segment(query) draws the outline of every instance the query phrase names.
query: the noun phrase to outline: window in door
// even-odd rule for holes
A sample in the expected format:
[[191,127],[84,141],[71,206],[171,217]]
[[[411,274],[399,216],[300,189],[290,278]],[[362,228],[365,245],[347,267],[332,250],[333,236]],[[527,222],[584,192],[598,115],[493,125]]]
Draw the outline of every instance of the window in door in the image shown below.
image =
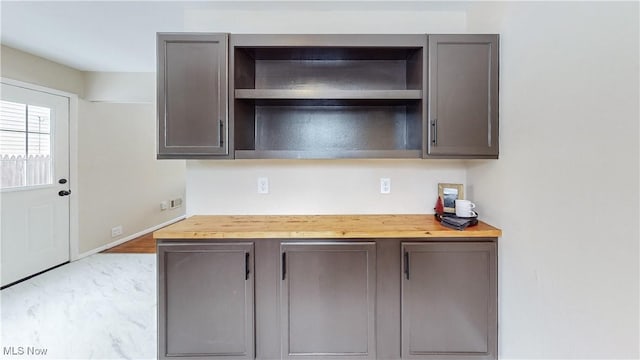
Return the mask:
[[44,185],[52,184],[51,133],[51,109],[46,107],[0,100],[0,172],[1,176],[0,189]]

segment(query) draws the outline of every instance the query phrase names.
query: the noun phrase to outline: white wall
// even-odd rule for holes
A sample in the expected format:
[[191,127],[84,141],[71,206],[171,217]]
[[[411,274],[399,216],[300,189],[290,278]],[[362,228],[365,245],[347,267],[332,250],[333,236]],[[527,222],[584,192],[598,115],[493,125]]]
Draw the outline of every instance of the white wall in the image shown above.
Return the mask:
[[43,58],[29,54],[7,46],[3,45],[0,48],[0,70],[1,76],[12,79],[60,90],[82,96],[83,94],[83,73],[77,70]]
[[[466,175],[464,162],[401,160],[387,161],[361,160],[325,160],[237,161],[232,162],[218,161],[187,161],[187,214],[228,214],[395,213],[432,213],[437,195],[437,182],[464,183]],[[209,4],[207,9],[192,9],[185,11],[185,30],[242,33],[427,33],[431,32],[448,33],[464,32],[466,25],[465,5],[389,3],[310,3],[272,3],[265,4],[252,3],[220,4]],[[271,188],[270,195],[257,195],[257,176],[269,176]],[[379,193],[379,177],[390,177],[392,181],[392,193],[384,196]]]
[[[81,252],[104,247],[128,238],[132,235],[171,221],[185,214],[185,206],[164,211],[160,211],[160,202],[178,198],[185,198],[185,160],[156,160],[156,105],[155,73],[131,73],[89,72],[84,75],[85,101],[81,102],[80,146],[85,150],[80,153],[80,191],[82,208],[92,208],[93,216],[80,224],[80,237],[86,240],[81,245]],[[111,228],[123,225],[123,236],[111,238]]]
[[184,10],[184,26],[186,31],[203,31],[241,33],[366,33],[372,34],[383,33],[387,34],[410,33],[451,33],[464,32],[466,15],[464,10],[467,6],[464,2],[447,4],[435,2],[393,2],[385,1],[364,3],[335,1],[328,2],[316,1],[307,2],[283,1],[271,1],[262,3],[250,2],[238,2],[208,3],[206,7]]
[[[437,182],[464,183],[466,176],[463,164],[457,161],[384,160],[237,160],[233,161],[187,161],[187,194],[188,214],[321,214],[432,213],[437,197]],[[269,177],[269,194],[257,194],[257,177]],[[391,178],[391,194],[380,194],[380,178]]]
[[[84,98],[80,103],[79,146],[79,209],[90,210],[90,215],[81,213],[80,230],[80,254],[106,248],[180,217],[185,214],[185,207],[160,211],[160,202],[185,196],[185,160],[156,160],[156,134],[155,73],[125,73],[85,72],[83,78]],[[123,235],[111,238],[111,228],[119,225],[123,226]]]
[[[510,3],[357,3],[222,3],[213,9],[193,9],[185,12],[185,31],[201,31],[315,33],[448,33],[470,32],[501,33],[501,158],[496,161],[447,162],[429,161],[189,161],[187,167],[187,201],[189,213],[272,213],[431,212],[438,182],[468,182],[467,193],[478,203],[483,219],[504,229],[499,248],[500,359],[638,358],[639,210],[638,3]],[[122,150],[140,149],[133,163],[150,161],[155,130],[149,122],[153,111],[152,106],[83,103],[80,111],[89,119],[81,134],[85,142],[80,151],[87,178],[81,190],[91,194],[81,213],[100,235],[85,250],[109,241],[109,227],[122,223],[126,231],[135,226],[112,216],[119,211],[125,219],[134,205],[109,196],[137,178],[148,184],[160,176],[180,176],[180,169],[137,173]],[[2,47],[2,72],[20,79],[81,94],[83,85],[75,72],[48,63],[43,59],[23,58]],[[142,199],[142,213],[155,219],[158,197],[129,184],[133,190],[125,199]],[[256,195],[256,177],[267,176],[271,179],[271,195]],[[379,195],[377,180],[383,176],[392,178],[392,195]],[[130,125],[139,132],[139,138],[121,130]]]
[[[185,170],[185,160],[155,161],[156,118],[155,113],[155,73],[87,73],[2,45],[1,52],[1,76],[72,93],[99,103],[93,103],[80,99],[77,114],[72,114],[71,137],[76,137],[76,143],[72,143],[72,159],[78,162],[77,178],[70,179],[74,191],[71,199],[72,211],[78,217],[72,217],[72,236],[78,236],[72,241],[79,249],[72,249],[72,255],[83,254],[102,249],[130,236],[181,216],[186,212],[184,207],[160,212],[160,201],[184,196]],[[117,225],[123,225],[123,235],[111,239],[111,228]]]
[[[501,158],[496,161],[470,161],[464,164],[414,161],[361,161],[187,162],[188,213],[362,213],[431,212],[437,181],[468,182],[467,192],[478,204],[483,219],[504,229],[499,248],[500,305],[499,354],[501,359],[639,358],[639,254],[638,46],[638,3],[561,3],[473,2],[469,3],[339,4],[251,4],[252,9],[229,6],[214,11],[194,10],[185,12],[185,30],[248,33],[457,33],[501,33]],[[377,177],[391,175],[393,191],[387,198],[377,193]],[[269,175],[273,194],[256,195],[256,177]]]
[[[160,211],[160,201],[184,196],[184,160],[157,160],[155,147],[156,131],[155,104],[129,104],[89,102],[82,100],[80,104],[79,149],[79,185],[80,207],[82,211],[80,225],[81,253],[109,244],[113,241],[169,221],[184,214],[184,207],[171,210]],[[122,224],[124,231],[123,235],[115,239],[111,239],[111,228]]]
[[638,3],[539,3],[478,4],[468,14],[469,32],[499,32],[501,36],[501,107],[500,122],[501,158],[497,161],[470,163],[467,180],[486,220],[504,229],[499,248],[500,358],[507,359],[639,358],[639,195],[639,53]]
[[89,101],[100,102],[125,103],[136,103],[155,104],[156,100],[156,73],[139,73],[97,72],[85,72],[84,81],[84,99]]

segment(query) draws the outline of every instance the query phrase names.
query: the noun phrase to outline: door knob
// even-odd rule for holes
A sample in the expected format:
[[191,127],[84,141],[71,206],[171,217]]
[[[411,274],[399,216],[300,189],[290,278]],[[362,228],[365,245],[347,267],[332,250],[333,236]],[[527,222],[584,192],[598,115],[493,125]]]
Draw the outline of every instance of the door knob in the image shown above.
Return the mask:
[[62,190],[58,192],[58,195],[61,196],[67,196],[71,194],[71,191]]

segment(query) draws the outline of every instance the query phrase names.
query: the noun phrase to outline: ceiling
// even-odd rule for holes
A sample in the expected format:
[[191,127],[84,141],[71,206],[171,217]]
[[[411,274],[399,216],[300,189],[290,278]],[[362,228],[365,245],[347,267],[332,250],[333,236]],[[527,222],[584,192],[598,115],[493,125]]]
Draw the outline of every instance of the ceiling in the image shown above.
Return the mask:
[[182,31],[182,7],[186,5],[169,2],[156,3],[146,2],[93,2],[87,1],[65,2],[47,2],[1,1],[1,43],[84,71],[113,71],[140,72],[155,71],[155,31]]
[[58,62],[83,71],[130,72],[155,72],[155,32],[174,32],[185,31],[185,13],[194,11],[229,10],[253,11],[287,9],[320,9],[362,11],[374,9],[379,11],[408,10],[461,10],[467,5],[463,2],[382,1],[180,1],[11,1],[1,0],[0,5],[1,20],[0,27],[2,44]]

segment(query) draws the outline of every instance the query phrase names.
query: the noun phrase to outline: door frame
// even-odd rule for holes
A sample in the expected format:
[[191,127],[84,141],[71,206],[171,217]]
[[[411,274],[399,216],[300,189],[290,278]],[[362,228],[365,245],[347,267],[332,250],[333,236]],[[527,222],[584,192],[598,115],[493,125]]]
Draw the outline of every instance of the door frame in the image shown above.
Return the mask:
[[78,206],[80,193],[78,187],[78,95],[71,93],[35,84],[3,77],[0,77],[0,82],[5,84],[64,97],[69,98],[69,132],[68,136],[69,142],[69,167],[70,189],[73,195],[69,200],[69,258],[71,262],[80,259],[79,248],[79,217]]

